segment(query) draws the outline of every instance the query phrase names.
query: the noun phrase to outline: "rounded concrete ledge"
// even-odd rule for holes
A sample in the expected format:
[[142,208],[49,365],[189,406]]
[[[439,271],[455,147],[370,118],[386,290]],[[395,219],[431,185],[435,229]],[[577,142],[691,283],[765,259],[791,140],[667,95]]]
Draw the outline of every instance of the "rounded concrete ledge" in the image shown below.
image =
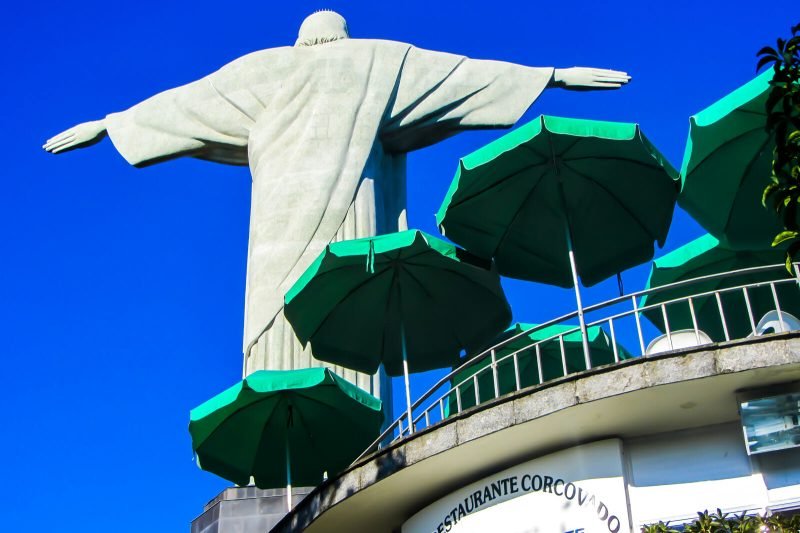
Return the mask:
[[569,446],[610,437],[629,438],[738,420],[737,391],[800,380],[800,332],[764,336],[643,357],[575,374],[489,401],[397,442],[364,459],[318,487],[273,528],[272,532],[318,531],[397,532],[404,521],[429,502],[473,480],[512,465]]

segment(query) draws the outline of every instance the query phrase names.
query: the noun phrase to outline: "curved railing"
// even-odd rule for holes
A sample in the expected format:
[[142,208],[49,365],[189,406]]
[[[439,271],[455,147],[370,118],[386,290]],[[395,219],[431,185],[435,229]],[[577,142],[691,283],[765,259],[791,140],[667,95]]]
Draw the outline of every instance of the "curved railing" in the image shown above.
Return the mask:
[[[408,427],[406,411],[394,421],[354,462],[385,446],[425,428],[435,425],[464,410],[486,401],[577,372],[618,363],[625,358],[640,357],[687,347],[763,334],[759,327],[762,315],[780,319],[770,323],[776,332],[800,328],[791,312],[800,314],[800,264],[794,264],[795,277],[789,277],[785,266],[781,264],[743,269],[700,277],[633,293],[584,308],[587,330],[599,328],[605,342],[604,358],[598,357],[597,349],[590,348],[587,358],[580,349],[580,356],[570,358],[568,341],[582,338],[577,324],[564,325],[579,315],[575,311],[516,334],[471,357],[438,381],[412,404],[413,427]],[[543,354],[547,352],[551,364],[554,345],[560,355],[560,373],[545,376]],[[685,323],[687,312],[691,327],[678,330],[670,327],[670,317],[680,316]],[[642,306],[641,299],[651,300],[678,290],[685,295]],[[559,325],[557,333],[528,343],[532,336]],[[710,336],[703,330],[712,327],[717,334]],[[624,343],[635,345],[635,350],[623,348]],[[707,288],[713,284],[728,285],[723,288]],[[520,364],[524,359],[535,371]]]

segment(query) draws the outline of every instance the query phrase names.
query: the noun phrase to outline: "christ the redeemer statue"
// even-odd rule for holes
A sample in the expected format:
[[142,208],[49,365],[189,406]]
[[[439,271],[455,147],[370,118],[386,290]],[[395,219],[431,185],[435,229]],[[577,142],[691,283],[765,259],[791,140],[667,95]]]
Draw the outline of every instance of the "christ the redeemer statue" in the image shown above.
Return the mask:
[[[548,86],[582,90],[617,88],[631,80],[624,72],[589,68],[536,68],[419,49],[407,43],[350,38],[345,20],[335,12],[315,12],[303,22],[295,46],[263,50],[241,57],[202,79],[156,95],[128,109],[97,121],[80,124],[48,140],[44,149],[55,154],[94,144],[107,134],[120,154],[131,164],[140,167],[183,156],[236,165],[249,165],[253,177],[246,289],[244,337],[244,374],[260,369],[290,369],[321,365],[299,344],[282,311],[284,293],[331,241],[365,237],[406,229],[406,153],[430,145],[467,129],[511,127]],[[380,394],[378,379],[334,367],[342,375],[370,392]]]

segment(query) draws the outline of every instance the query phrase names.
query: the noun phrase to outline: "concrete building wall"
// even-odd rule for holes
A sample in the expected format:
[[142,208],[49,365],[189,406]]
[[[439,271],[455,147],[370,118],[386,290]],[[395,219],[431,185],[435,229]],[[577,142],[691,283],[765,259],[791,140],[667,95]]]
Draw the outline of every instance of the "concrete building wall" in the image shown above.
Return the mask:
[[[191,533],[264,533],[270,530],[287,512],[286,489],[272,489],[264,490],[250,486],[248,487],[233,487],[226,489],[206,505],[202,514],[192,521],[191,528]],[[293,506],[297,505],[312,489],[301,487],[292,489]]]
[[629,494],[634,527],[660,520],[682,521],[695,517],[698,511],[720,509],[725,512],[760,512],[800,507],[800,449],[796,449],[751,456],[747,455],[741,425],[735,422],[682,431],[665,433],[626,441],[625,450],[629,473]]
[[751,511],[763,511],[769,504],[767,489],[762,476],[753,466],[746,452],[741,426],[735,422],[684,431],[664,433],[628,441],[625,447],[630,473],[630,501],[634,524],[639,525],[664,520],[681,520],[693,518],[698,511],[721,509],[732,512]]

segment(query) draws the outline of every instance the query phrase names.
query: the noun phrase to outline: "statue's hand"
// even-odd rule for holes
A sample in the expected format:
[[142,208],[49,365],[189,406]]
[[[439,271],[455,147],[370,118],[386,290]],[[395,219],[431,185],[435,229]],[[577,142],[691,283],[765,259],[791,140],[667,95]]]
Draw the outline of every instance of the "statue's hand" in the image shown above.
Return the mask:
[[98,120],[79,124],[51,138],[43,145],[43,149],[51,153],[55,154],[79,148],[90,146],[98,142],[104,138],[106,134],[106,128],[103,120]]
[[570,90],[580,90],[617,89],[629,82],[632,78],[625,72],[612,70],[582,67],[575,67],[564,69],[554,69],[552,85]]

